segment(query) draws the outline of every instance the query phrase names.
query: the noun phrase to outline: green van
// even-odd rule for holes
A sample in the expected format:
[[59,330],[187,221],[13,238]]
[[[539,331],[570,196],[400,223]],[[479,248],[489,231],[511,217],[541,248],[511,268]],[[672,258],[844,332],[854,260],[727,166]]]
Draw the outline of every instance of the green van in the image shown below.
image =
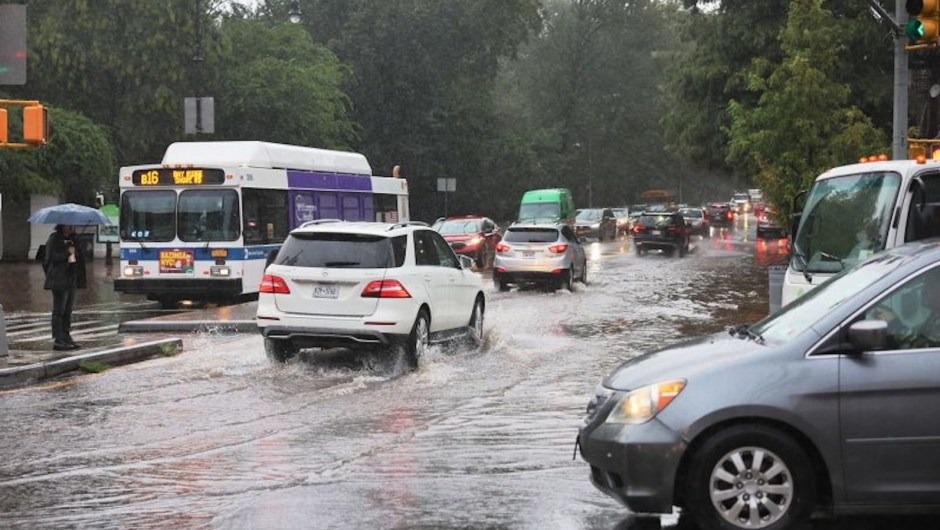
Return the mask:
[[573,222],[576,212],[571,192],[568,188],[553,188],[549,189],[529,190],[523,196],[516,221],[559,222]]

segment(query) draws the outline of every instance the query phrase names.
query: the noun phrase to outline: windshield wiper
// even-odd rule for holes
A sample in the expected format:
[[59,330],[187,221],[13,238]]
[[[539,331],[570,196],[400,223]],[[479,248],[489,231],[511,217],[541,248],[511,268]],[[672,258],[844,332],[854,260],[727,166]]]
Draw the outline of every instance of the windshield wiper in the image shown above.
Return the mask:
[[802,270],[804,277],[808,283],[812,283],[812,276],[807,269],[808,268],[808,264],[805,256],[800,249],[797,243],[794,241],[792,245],[793,250],[795,255],[798,259],[801,265]]
[[300,256],[304,253],[303,248],[295,254],[285,259],[282,264],[286,266],[293,266],[298,260]]
[[824,252],[820,252],[820,256],[825,259],[831,261],[835,261],[839,263],[842,270],[846,269],[845,268],[844,264],[841,258],[831,254]]
[[747,337],[753,340],[759,344],[764,344],[764,338],[758,333],[754,331],[750,326],[745,325],[741,325],[735,328],[729,328],[729,332],[733,335]]

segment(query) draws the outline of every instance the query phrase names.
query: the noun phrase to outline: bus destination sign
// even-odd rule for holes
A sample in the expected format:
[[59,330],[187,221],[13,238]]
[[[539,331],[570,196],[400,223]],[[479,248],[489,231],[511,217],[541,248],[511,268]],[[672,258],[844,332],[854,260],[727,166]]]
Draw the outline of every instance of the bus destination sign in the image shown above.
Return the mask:
[[214,185],[223,184],[225,180],[224,170],[218,169],[177,168],[153,168],[155,169],[135,170],[132,174],[132,183],[137,186],[185,186]]

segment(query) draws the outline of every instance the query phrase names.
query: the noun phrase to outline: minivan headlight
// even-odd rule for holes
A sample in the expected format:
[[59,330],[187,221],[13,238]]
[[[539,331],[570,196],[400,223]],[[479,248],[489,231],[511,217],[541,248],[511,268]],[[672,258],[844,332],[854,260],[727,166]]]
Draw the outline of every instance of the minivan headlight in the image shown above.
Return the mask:
[[619,401],[610,412],[606,420],[607,423],[624,424],[638,424],[646,422],[653,418],[676,398],[686,385],[686,381],[682,379],[676,379],[651,385],[634,390],[621,397]]

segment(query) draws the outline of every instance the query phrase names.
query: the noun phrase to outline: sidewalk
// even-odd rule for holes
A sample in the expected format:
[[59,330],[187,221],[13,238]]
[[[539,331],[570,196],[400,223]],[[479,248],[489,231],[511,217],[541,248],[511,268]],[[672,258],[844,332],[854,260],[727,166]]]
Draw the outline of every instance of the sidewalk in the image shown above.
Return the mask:
[[[256,333],[255,314],[257,301],[242,304],[186,311],[157,317],[120,322],[117,332],[103,340],[97,340],[94,347],[68,352],[51,351],[51,339],[36,349],[19,348],[15,341],[9,340],[9,355],[0,356],[0,389],[20,386],[88,367],[93,363],[107,367],[141,361],[160,355],[174,355],[182,349],[182,338],[160,338],[162,333],[206,331]],[[7,331],[8,340],[10,331],[8,326]]]

